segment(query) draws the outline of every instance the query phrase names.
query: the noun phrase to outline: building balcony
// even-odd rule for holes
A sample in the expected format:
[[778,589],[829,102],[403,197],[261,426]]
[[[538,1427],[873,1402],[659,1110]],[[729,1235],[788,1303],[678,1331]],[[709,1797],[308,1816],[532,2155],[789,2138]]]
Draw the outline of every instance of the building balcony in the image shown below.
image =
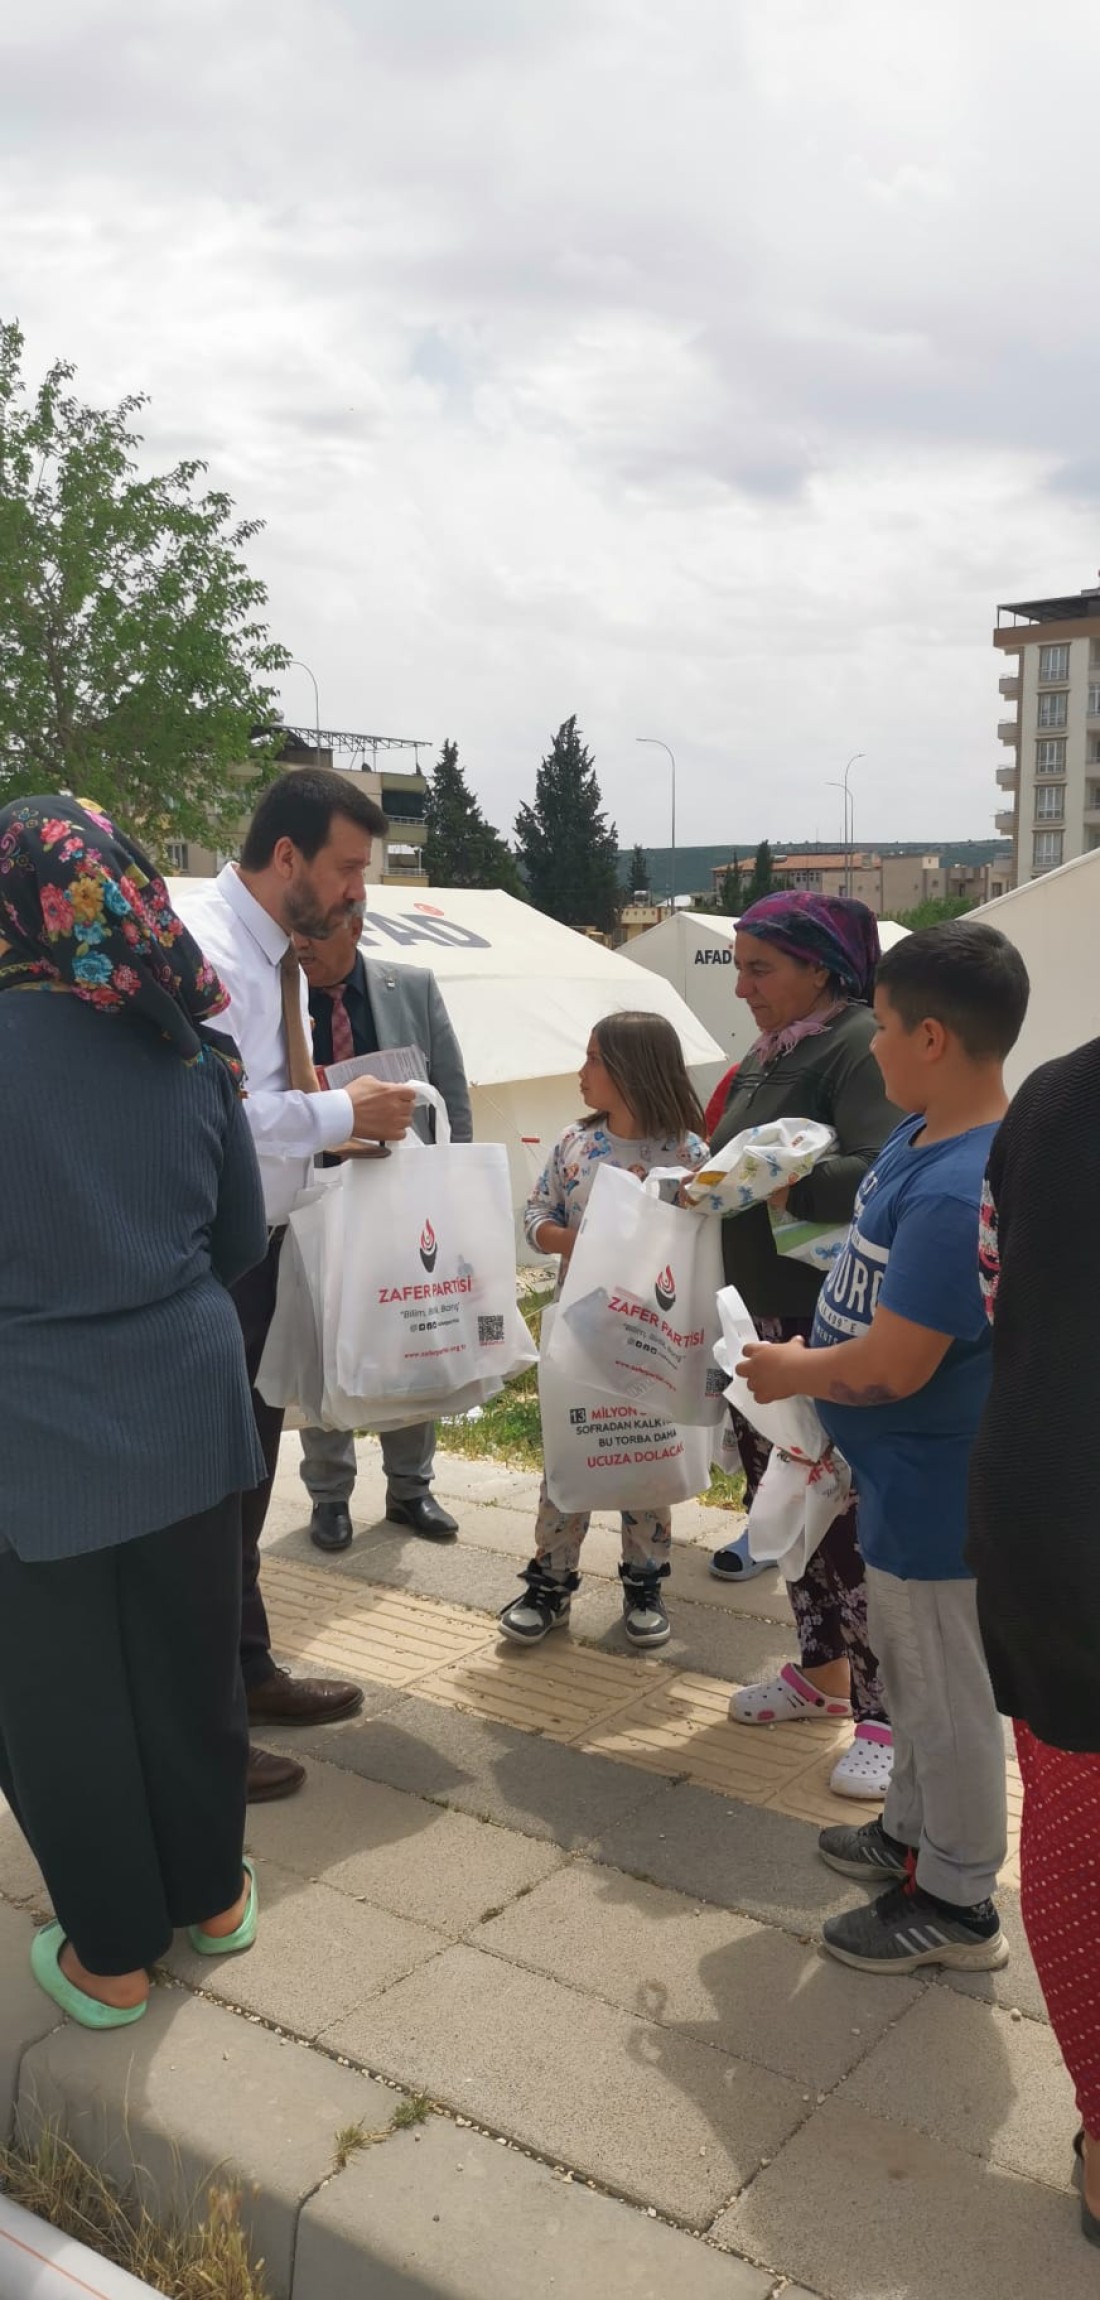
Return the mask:
[[994,819],[996,832],[999,836],[1006,837],[1014,836],[1016,825],[1016,817],[1015,810],[997,812]]
[[383,859],[382,884],[428,885],[427,875],[424,871],[422,857],[404,838],[400,846],[388,845]]
[[387,807],[385,811],[390,825],[390,839],[395,844],[420,848],[426,843],[427,827],[422,817],[405,817]]
[[1021,686],[1021,680],[1019,674],[1005,674],[998,679],[999,692],[1003,699],[1013,701],[1019,701]]
[[998,722],[997,733],[1000,741],[1013,747],[1017,747],[1019,732],[1019,721],[1016,717]]
[[1017,788],[1018,768],[1016,764],[999,766],[996,771],[996,783],[999,788],[1006,791],[1013,791]]
[[1094,794],[1094,802],[1086,804],[1083,814],[1084,825],[1088,828],[1100,828],[1100,791]]

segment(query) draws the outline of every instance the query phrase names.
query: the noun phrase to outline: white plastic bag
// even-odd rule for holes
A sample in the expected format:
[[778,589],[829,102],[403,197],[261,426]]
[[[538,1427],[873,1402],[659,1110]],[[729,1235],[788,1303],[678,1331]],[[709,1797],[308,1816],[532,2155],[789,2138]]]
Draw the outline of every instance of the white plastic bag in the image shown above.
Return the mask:
[[729,1285],[719,1293],[717,1304],[722,1335],[714,1350],[715,1359],[727,1379],[724,1395],[731,1406],[758,1432],[786,1452],[807,1461],[818,1460],[827,1449],[829,1442],[812,1400],[800,1396],[768,1405],[758,1404],[743,1379],[734,1370],[746,1344],[760,1341],[756,1327],[737,1289]]
[[714,1358],[729,1379],[725,1399],[749,1424],[772,1443],[772,1454],[750,1510],[748,1522],[749,1550],[755,1560],[777,1564],[788,1580],[798,1580],[837,1516],[848,1506],[852,1486],[849,1466],[830,1441],[812,1400],[800,1396],[765,1406],[757,1403],[746,1383],[734,1370],[746,1343],[759,1340],[752,1320],[737,1290],[729,1286],[717,1297],[722,1333]]
[[337,1389],[377,1407],[416,1409],[415,1418],[427,1418],[427,1406],[476,1384],[500,1382],[536,1358],[517,1313],[514,1226],[507,1155],[502,1144],[452,1144],[444,1103],[432,1089],[418,1089],[437,1112],[437,1142],[429,1149],[414,1142],[397,1146],[383,1163],[350,1161],[343,1169],[342,1228],[338,1270],[330,1262],[326,1298],[326,1370],[333,1369]]
[[712,1352],[720,1330],[715,1302],[722,1275],[719,1225],[695,1213],[664,1203],[627,1171],[605,1163],[599,1168],[566,1276],[546,1355],[566,1379],[680,1424],[713,1426],[722,1417],[721,1382],[716,1376]]
[[709,1483],[710,1432],[702,1426],[683,1426],[642,1414],[626,1400],[615,1400],[566,1376],[547,1354],[557,1312],[549,1308],[543,1312],[539,1386],[545,1477],[550,1500],[565,1513],[600,1509],[658,1511],[703,1492]]
[[276,1308],[256,1383],[268,1403],[283,1406],[292,1425],[383,1431],[462,1412],[497,1395],[510,1375],[535,1362],[537,1353],[517,1306],[514,1231],[506,1154],[501,1145],[451,1145],[445,1107],[433,1088],[418,1084],[419,1098],[435,1107],[440,1140],[431,1149],[413,1140],[382,1161],[348,1161],[315,1180],[292,1212],[282,1250]]
[[784,1117],[745,1129],[733,1138],[684,1181],[685,1195],[691,1205],[727,1215],[743,1211],[807,1176],[816,1164],[837,1148],[833,1130],[815,1121]]

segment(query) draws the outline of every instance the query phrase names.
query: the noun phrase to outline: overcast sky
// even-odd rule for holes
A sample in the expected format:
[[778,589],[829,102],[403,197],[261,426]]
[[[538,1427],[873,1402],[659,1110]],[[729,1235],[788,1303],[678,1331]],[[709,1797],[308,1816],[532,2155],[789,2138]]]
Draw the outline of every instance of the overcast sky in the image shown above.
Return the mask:
[[[160,462],[194,451],[266,531],[253,548],[277,636],[316,671],[327,723],[439,740],[453,734],[486,810],[507,830],[557,723],[576,711],[623,841],[667,839],[667,762],[634,737],[661,735],[678,754],[680,841],[839,836],[838,778],[852,752],[858,838],[990,835],[996,800],[998,662],[988,641],[997,601],[1083,587],[1100,567],[1100,312],[1096,268],[1100,7],[1066,0],[1046,18],[1023,0],[756,0],[34,0],[0,32],[0,310],[23,321],[32,376],[56,353],[75,359],[88,398],[148,388],[147,453]],[[282,689],[288,719],[312,719],[312,689],[297,670]]]

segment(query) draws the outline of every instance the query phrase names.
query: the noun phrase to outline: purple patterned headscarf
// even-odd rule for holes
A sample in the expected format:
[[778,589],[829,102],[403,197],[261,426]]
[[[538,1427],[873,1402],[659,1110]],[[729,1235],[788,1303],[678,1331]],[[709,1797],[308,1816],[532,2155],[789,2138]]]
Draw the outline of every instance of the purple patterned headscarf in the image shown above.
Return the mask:
[[791,890],[768,895],[755,902],[738,920],[738,930],[772,944],[799,961],[825,967],[850,999],[869,1005],[873,995],[875,971],[881,955],[877,923],[872,911],[858,900],[803,890]]

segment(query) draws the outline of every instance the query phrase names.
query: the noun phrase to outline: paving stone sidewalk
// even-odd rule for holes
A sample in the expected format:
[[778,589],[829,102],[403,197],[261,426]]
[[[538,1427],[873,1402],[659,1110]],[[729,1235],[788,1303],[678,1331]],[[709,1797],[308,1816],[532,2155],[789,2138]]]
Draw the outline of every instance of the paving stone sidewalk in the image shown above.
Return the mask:
[[[493,1715],[492,1668],[463,1677],[462,1654],[485,1655],[486,1616],[506,1599],[531,1540],[534,1480],[496,1466],[440,1456],[438,1488],[463,1521],[460,1543],[437,1548],[385,1526],[378,1451],[363,1443],[353,1552],[330,1563],[309,1548],[295,1439],[285,1441],[264,1574],[303,1642],[352,1634],[367,1605],[376,1666],[363,1716],[348,1725],[286,1737],[310,1771],[301,1797],[250,1812],[249,1845],[260,1861],[262,1933],[249,1957],[212,1966],[177,1941],[147,2018],[133,2031],[93,2037],[57,2020],[26,1972],[27,1944],[44,1892],[9,1815],[0,1808],[0,2114],[29,2131],[42,2116],[60,2115],[84,2152],[124,2173],[136,2163],[150,2195],[193,2199],[217,2167],[234,2169],[275,2300],[518,2300],[533,2292],[638,2300],[819,2300],[1095,2300],[1100,2270],[1078,2234],[1071,2178],[1072,2095],[1044,2015],[1010,1887],[1002,1898],[1013,1963],[994,1977],[877,1981],[832,1964],[814,1946],[821,1917],[857,1895],[815,1859],[813,1824],[748,1789],[706,1786],[669,1766],[662,1731],[613,1757],[565,1712],[572,1694],[539,1692],[543,1652],[518,1656],[530,1684],[528,1724],[512,1678]],[[584,1685],[609,1666],[629,1710],[683,1684],[739,1680],[790,1652],[785,1600],[771,1575],[736,1594],[708,1577],[707,1557],[731,1520],[684,1508],[670,1593],[676,1636],[662,1661],[621,1657],[614,1531],[594,1526],[568,1651]],[[405,1638],[429,1657],[410,1665]]]

